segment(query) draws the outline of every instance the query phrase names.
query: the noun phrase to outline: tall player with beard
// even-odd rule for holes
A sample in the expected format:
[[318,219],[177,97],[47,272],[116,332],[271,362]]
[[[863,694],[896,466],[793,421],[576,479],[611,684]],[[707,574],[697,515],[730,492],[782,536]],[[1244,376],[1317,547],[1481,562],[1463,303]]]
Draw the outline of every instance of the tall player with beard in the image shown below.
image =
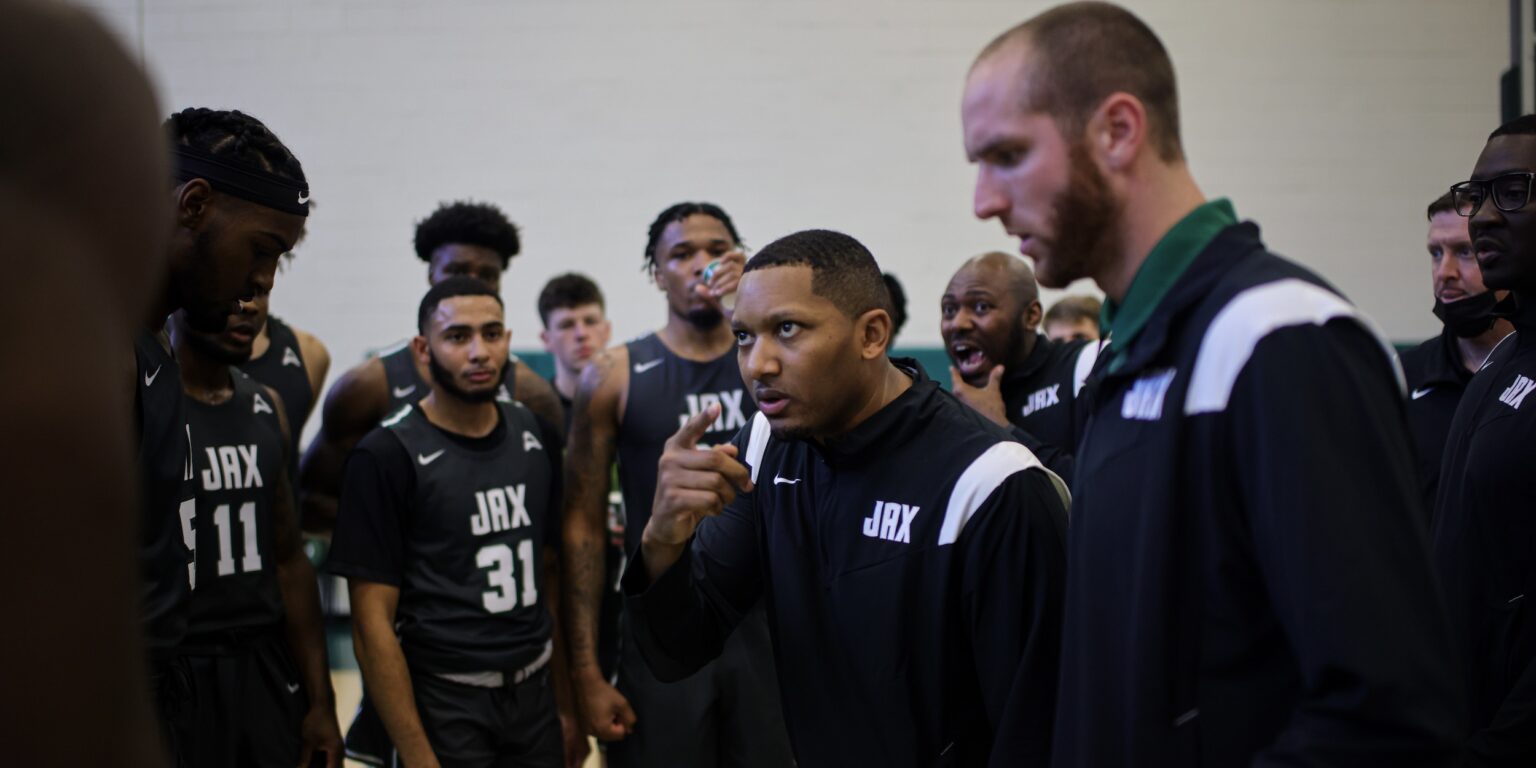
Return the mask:
[[[683,681],[664,683],[656,679],[623,629],[617,689],[604,678],[598,658],[598,628],[602,597],[610,582],[603,559],[609,467],[617,456],[626,517],[626,551],[634,552],[650,515],[659,459],[667,440],[681,425],[714,404],[720,411],[703,436],[704,443],[722,444],[731,440],[756,411],[746,394],[735,356],[735,340],[725,316],[722,297],[734,293],[745,261],[733,222],[723,210],[709,203],[685,202],[668,207],[651,223],[645,256],[652,279],[667,298],[668,314],[664,328],[597,357],[582,374],[576,398],[568,465],[564,544],[572,674],[586,728],[601,740],[614,742],[607,752],[612,765],[625,767],[789,766],[792,762],[783,723],[765,617],[760,605],[735,631],[720,658]],[[711,281],[705,279],[706,268],[719,261]]]
[[180,308],[188,328],[211,333],[222,331],[231,312],[239,312],[239,301],[270,289],[277,262],[301,238],[308,211],[309,190],[299,161],[263,123],[241,112],[199,109],[187,109],[171,116],[164,125],[171,141],[174,219],[163,298],[135,343],[138,367],[136,412],[139,420],[144,526],[143,558],[146,629],[151,678],[168,739],[196,707],[176,650],[186,632],[192,582],[195,506],[188,451],[192,439],[183,414],[180,375],[162,327],[166,316]]
[[187,635],[179,648],[199,703],[178,739],[190,764],[208,768],[250,766],[277,768],[308,766],[314,753],[324,751],[328,768],[339,768],[342,756],[314,571],[303,548],[291,481],[290,428],[281,396],[233,367],[249,359],[254,333],[208,333],[191,329],[184,312],[175,314],[171,324],[186,401],[196,496],[197,569]]
[[1357,309],[1313,273],[1268,251],[1253,223],[1239,223],[1230,201],[1206,201],[1184,159],[1172,62],[1157,36],[1130,12],[1106,3],[1074,3],[1050,10],[1000,36],[980,53],[966,79],[962,108],[965,149],[978,168],[973,201],[978,218],[997,218],[1036,262],[1040,283],[1053,288],[1089,276],[1105,291],[1110,344],[1086,395],[1090,419],[1076,458],[1062,665],[1054,745],[1056,766],[1179,765],[1445,765],[1453,762],[1464,713],[1443,601],[1431,571],[1393,351]]
[[[558,584],[555,557],[559,534],[561,445],[559,431],[520,404],[496,397],[510,368],[502,301],[484,281],[454,276],[433,286],[421,303],[413,353],[430,374],[430,392],[365,437],[348,458],[329,569],[349,579],[355,647],[369,697],[348,734],[348,755],[371,763],[413,766],[574,766],[585,756],[586,742],[569,716],[557,717],[556,701],[568,702],[568,677],[557,623]],[[381,720],[388,741],[382,742],[373,730]]]

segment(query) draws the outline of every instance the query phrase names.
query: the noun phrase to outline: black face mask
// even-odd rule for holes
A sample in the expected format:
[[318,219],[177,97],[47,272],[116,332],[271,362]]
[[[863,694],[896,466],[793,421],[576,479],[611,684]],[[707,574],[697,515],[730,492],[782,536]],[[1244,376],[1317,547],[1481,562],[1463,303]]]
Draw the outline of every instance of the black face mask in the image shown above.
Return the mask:
[[1497,301],[1494,291],[1491,290],[1447,304],[1436,298],[1433,312],[1454,335],[1461,338],[1471,338],[1482,334],[1492,327],[1497,318],[1493,311]]

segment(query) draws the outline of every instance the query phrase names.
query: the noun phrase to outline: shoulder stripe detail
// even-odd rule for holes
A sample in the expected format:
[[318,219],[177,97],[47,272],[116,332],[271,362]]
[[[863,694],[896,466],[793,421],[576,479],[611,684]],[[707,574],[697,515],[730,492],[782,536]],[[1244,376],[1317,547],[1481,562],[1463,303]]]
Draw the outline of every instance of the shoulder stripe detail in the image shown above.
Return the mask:
[[1093,369],[1099,354],[1102,341],[1089,341],[1079,352],[1073,372],[1073,391],[1074,397],[1080,393]]
[[751,481],[756,485],[758,478],[759,467],[771,436],[771,428],[766,417],[761,412],[754,414],[750,427],[750,431],[745,460],[750,469]]
[[937,542],[940,547],[955,543],[964,527],[982,504],[1006,479],[1016,473],[1034,467],[1045,469],[1038,458],[1025,446],[1014,442],[998,442],[975,459],[960,476],[951,492]]
[[403,420],[412,410],[413,405],[407,404],[396,412],[386,417],[380,424],[381,427],[391,427]]
[[1371,320],[1343,298],[1317,285],[1295,278],[1288,278],[1249,288],[1232,298],[1215,317],[1207,329],[1197,354],[1185,402],[1185,415],[1224,411],[1236,381],[1260,341],[1276,330],[1302,325],[1322,325],[1337,318],[1351,318],[1376,338],[1395,376],[1400,391],[1406,391],[1406,383],[1393,346],[1387,342]]

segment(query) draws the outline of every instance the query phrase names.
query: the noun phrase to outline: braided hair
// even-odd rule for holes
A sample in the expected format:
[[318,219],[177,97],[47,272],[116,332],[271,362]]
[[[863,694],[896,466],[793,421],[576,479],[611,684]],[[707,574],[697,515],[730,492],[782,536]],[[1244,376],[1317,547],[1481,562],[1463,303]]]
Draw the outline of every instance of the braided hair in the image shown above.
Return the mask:
[[718,220],[725,226],[734,242],[740,245],[741,239],[728,215],[724,210],[713,204],[705,202],[682,202],[671,206],[659,214],[650,226],[648,242],[645,251],[646,267],[656,265],[655,250],[662,234],[671,223],[680,222],[693,215],[706,215]]
[[188,108],[171,115],[164,125],[172,144],[191,146],[213,154],[230,158],[302,184],[307,183],[301,164],[289,149],[259,120],[237,110],[216,110],[204,108]]

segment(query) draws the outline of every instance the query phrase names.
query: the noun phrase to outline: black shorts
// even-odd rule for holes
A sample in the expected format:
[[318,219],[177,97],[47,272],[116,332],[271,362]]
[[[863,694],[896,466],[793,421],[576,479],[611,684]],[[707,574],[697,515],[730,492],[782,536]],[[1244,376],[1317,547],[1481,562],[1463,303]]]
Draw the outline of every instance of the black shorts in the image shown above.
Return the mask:
[[294,768],[302,751],[301,725],[308,708],[308,697],[300,683],[281,632],[277,630],[232,643],[201,643],[191,638],[182,647],[181,658],[187,666],[196,706],[176,738],[186,765],[207,768]]
[[605,745],[610,768],[792,768],[794,762],[781,709],[764,606],[760,603],[729,636],[720,656],[683,681],[662,683],[653,676],[633,639],[625,634],[617,689],[628,699],[637,716],[634,732],[625,739]]
[[189,667],[185,659],[172,652],[151,655],[148,665],[150,699],[154,706],[157,729],[170,766],[174,768],[186,768],[196,765],[184,754],[185,750],[179,740],[190,727],[188,720],[195,713],[197,703],[193,695]]
[[[418,714],[436,757],[444,768],[563,768],[563,740],[548,668],[531,675],[525,682],[498,688],[473,686],[446,680],[433,674],[412,672],[411,679]],[[386,730],[366,692],[357,714],[346,735],[346,753],[348,758],[372,765],[399,766]]]

